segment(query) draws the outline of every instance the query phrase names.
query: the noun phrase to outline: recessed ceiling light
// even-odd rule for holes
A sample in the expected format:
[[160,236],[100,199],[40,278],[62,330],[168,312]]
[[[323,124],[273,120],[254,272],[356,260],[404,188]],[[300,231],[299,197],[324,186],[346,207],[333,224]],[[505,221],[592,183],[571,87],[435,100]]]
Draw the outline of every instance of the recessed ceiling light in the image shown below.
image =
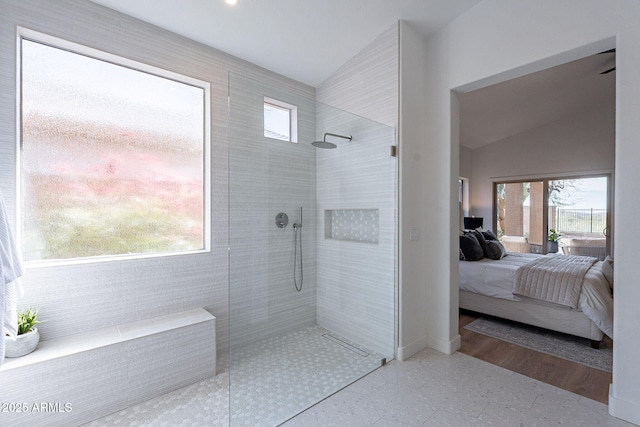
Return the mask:
[[225,0],[226,3],[230,5],[236,5],[238,1],[239,0]]

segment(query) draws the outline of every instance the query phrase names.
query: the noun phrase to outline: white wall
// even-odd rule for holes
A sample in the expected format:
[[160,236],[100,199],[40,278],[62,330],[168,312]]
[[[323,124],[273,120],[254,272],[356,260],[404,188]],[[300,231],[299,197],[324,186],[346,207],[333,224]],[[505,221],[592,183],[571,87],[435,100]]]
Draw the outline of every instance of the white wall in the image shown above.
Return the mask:
[[557,177],[595,173],[613,173],[615,165],[615,105],[601,105],[586,111],[578,111],[563,119],[476,149],[471,151],[471,214],[486,218],[485,228],[492,228],[492,181],[503,178],[542,177]]
[[[427,113],[427,101],[425,95],[426,60],[424,39],[409,24],[401,21],[400,32],[400,114],[399,137],[400,174],[399,243],[400,250],[399,265],[400,272],[399,305],[399,336],[398,359],[403,360],[428,345],[446,352],[451,345],[429,335],[431,328],[439,322],[448,322],[438,315],[438,309],[432,310],[429,303],[430,297],[426,282],[426,275],[433,272],[423,270],[427,254],[425,238],[410,240],[410,228],[414,227],[420,236],[432,231],[427,227],[427,213],[433,208],[426,205],[427,200],[439,200],[430,191],[435,185],[427,179],[427,170],[424,166],[429,158],[424,138],[427,132],[425,117]],[[435,292],[449,292],[445,286],[440,286]]]
[[460,177],[471,178],[472,174],[472,160],[473,150],[470,149],[461,145],[460,147],[459,162],[459,171]]
[[[412,146],[423,145],[429,156],[418,161],[425,173],[421,195],[409,198],[403,189],[402,218],[414,216],[428,205],[428,210],[419,223],[430,228],[430,239],[440,244],[427,247],[421,263],[401,264],[403,277],[425,277],[424,284],[402,291],[403,301],[422,300],[421,307],[402,314],[401,345],[431,337],[440,342],[454,342],[457,335],[457,233],[457,199],[453,190],[458,177],[458,110],[452,90],[467,91],[599,52],[617,46],[616,170],[615,215],[616,230],[634,229],[634,214],[640,210],[640,193],[636,190],[640,177],[640,145],[636,142],[640,131],[640,76],[637,71],[640,66],[640,2],[633,0],[567,0],[563,1],[543,0],[514,2],[509,0],[485,0],[428,40],[425,53],[428,60],[424,76],[426,109],[420,120],[405,124],[410,129],[424,129],[423,138],[402,141]],[[633,233],[618,232],[615,236],[616,276],[614,363],[613,382],[610,394],[610,413],[624,419],[640,424],[640,394],[636,391],[640,380],[640,334],[637,327],[640,317],[637,307],[640,296],[635,270],[637,252]],[[402,173],[403,187],[408,176]],[[430,313],[424,324],[425,311]]]

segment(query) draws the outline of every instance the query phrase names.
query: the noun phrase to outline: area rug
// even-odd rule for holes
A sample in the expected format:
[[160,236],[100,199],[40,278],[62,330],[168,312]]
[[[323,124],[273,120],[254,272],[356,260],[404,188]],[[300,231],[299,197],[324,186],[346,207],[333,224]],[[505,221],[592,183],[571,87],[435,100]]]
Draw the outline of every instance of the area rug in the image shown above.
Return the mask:
[[578,363],[607,372],[612,372],[612,363],[613,355],[612,342],[606,338],[602,343],[600,349],[591,348],[590,341],[586,339],[506,320],[486,317],[481,317],[465,326],[464,329],[492,337],[557,357]]

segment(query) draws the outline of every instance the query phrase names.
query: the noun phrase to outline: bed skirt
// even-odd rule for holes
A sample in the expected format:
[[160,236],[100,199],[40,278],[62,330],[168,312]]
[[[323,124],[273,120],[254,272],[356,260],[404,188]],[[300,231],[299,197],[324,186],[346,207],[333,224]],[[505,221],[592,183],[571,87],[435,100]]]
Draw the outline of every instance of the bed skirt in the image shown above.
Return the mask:
[[589,339],[593,341],[602,341],[604,333],[588,318],[580,311],[556,305],[546,304],[536,301],[521,300],[517,301],[488,297],[480,294],[459,290],[459,304],[460,308],[490,315],[527,324]]

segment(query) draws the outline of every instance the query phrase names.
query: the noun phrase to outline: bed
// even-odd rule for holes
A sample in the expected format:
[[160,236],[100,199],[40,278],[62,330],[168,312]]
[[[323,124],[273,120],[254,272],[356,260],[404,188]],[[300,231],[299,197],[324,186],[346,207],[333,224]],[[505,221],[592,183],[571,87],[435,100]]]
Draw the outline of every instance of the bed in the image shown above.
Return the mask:
[[605,334],[613,339],[613,302],[610,283],[603,271],[603,261],[592,260],[593,264],[587,270],[579,292],[575,308],[537,299],[514,295],[514,289],[518,269],[535,261],[541,257],[555,257],[556,262],[562,261],[565,255],[545,255],[522,253],[506,253],[496,259],[484,257],[473,261],[459,260],[460,308],[511,320],[589,339],[593,347],[598,348]]

